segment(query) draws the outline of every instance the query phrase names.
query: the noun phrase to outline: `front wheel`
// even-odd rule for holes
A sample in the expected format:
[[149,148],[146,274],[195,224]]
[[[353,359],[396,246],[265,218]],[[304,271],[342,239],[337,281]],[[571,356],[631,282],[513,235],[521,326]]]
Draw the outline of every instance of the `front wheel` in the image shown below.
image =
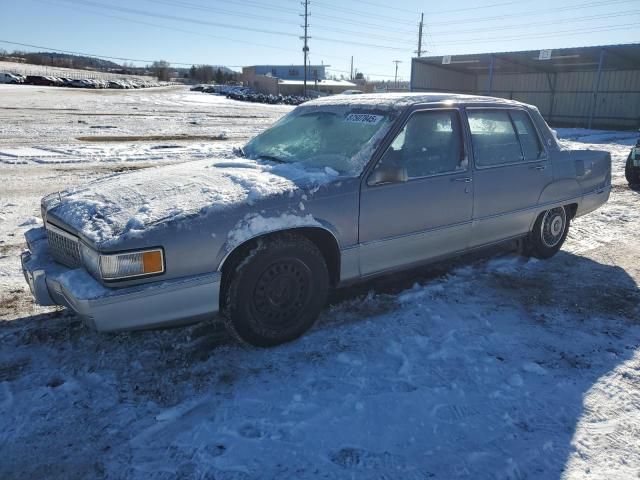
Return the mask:
[[254,346],[265,347],[273,346],[296,339],[312,326],[326,302],[329,288],[329,275],[325,260],[318,248],[305,237],[294,234],[282,234],[277,236],[259,240],[242,260],[241,258],[229,273],[230,277],[223,311],[227,326],[232,333],[241,340]]
[[525,253],[533,257],[541,259],[548,259],[557,253],[560,249],[565,240],[568,233],[570,221],[565,208],[561,206],[542,212],[538,217],[531,232],[525,242]]

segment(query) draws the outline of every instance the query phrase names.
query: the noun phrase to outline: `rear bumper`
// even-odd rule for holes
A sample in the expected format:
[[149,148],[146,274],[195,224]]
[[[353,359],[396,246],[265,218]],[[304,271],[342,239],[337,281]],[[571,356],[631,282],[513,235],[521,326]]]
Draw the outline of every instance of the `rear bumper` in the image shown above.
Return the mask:
[[54,262],[50,257],[44,228],[29,230],[26,235],[29,250],[22,253],[21,257],[23,273],[37,303],[41,305],[61,305],[69,308],[78,314],[91,327],[100,331],[115,331],[150,328],[191,323],[203,317],[215,314],[219,308],[219,295],[221,276],[218,272],[118,289],[105,288],[83,269],[70,269]]

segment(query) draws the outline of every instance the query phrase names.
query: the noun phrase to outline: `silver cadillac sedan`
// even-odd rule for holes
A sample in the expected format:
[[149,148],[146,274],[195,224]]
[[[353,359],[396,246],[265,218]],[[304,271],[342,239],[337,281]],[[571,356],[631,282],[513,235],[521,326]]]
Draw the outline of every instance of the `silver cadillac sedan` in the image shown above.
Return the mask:
[[39,305],[63,305],[75,311],[89,325],[102,331],[159,327],[196,321],[220,313],[231,331],[243,341],[259,346],[270,346],[295,339],[312,326],[324,306],[330,289],[509,240],[520,240],[524,253],[539,258],[551,258],[562,246],[573,218],[593,211],[607,201],[611,186],[611,160],[608,152],[563,149],[535,107],[512,101],[487,97],[423,93],[337,96],[304,103],[227,158],[209,159],[109,176],[79,188],[46,196],[41,205],[44,227],[27,231],[28,250],[22,254],[23,273]]

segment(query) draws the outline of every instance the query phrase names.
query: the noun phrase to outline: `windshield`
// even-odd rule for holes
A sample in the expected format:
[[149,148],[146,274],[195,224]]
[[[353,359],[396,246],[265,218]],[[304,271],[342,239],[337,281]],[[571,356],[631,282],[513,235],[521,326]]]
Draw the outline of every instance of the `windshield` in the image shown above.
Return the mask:
[[272,127],[251,140],[244,148],[245,155],[252,159],[264,159],[287,163],[300,163],[315,167],[329,167],[343,174],[358,176],[368,161],[380,141],[387,132],[393,120],[392,116],[393,112],[356,109],[341,107],[300,107],[283,118]]

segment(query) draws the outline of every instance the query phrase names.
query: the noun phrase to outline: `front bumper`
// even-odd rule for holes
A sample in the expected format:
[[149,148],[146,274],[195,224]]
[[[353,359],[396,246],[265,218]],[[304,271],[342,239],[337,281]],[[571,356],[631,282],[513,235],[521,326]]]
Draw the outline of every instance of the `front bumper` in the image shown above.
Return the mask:
[[117,331],[179,325],[193,322],[216,313],[219,308],[219,297],[221,274],[217,272],[117,289],[104,287],[83,269],[71,269],[54,262],[51,257],[44,228],[28,230],[25,235],[29,249],[21,254],[22,267],[25,278],[37,303],[41,305],[60,305],[70,308],[84,320],[87,325],[99,331]]

